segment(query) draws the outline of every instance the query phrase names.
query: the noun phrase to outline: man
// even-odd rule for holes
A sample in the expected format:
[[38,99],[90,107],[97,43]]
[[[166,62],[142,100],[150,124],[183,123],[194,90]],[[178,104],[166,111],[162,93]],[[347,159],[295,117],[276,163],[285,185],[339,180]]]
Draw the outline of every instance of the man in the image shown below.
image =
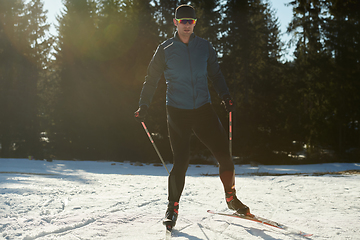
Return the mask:
[[227,111],[233,111],[234,107],[224,78],[219,67],[215,51],[209,42],[195,35],[193,31],[197,21],[194,8],[189,5],[181,5],[175,11],[174,25],[177,27],[177,31],[173,37],[159,45],[150,63],[140,97],[139,108],[135,113],[135,119],[140,122],[144,121],[149,106],[161,76],[164,72],[167,86],[166,102],[168,131],[173,154],[173,166],[168,179],[168,198],[169,202],[166,214],[164,224],[173,227],[177,221],[180,197],[184,188],[186,172],[189,164],[190,150],[190,137],[192,132],[208,147],[219,163],[220,178],[223,184],[227,203],[229,208],[243,214],[250,214],[249,208],[236,198],[234,165],[229,152],[229,145],[226,133],[211,105],[210,94],[208,88],[208,78],[212,81],[214,88],[222,99]]

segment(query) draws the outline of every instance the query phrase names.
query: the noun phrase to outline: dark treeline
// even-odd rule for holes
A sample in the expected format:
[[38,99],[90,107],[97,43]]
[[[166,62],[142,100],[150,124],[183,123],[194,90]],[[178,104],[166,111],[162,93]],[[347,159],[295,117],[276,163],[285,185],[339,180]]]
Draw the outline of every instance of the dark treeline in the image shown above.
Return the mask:
[[[42,0],[0,0],[0,158],[35,156],[35,158],[129,160],[133,161],[156,162],[158,158],[141,125],[133,120],[133,112],[137,109],[139,96],[149,62],[158,44],[174,34],[175,28],[172,23],[174,9],[183,2],[171,0],[65,0],[62,12],[58,18],[58,36],[50,36]],[[360,161],[360,49],[359,0],[295,0],[288,3],[293,9],[293,18],[287,29],[292,38],[291,43],[295,47],[294,60],[285,62],[281,60],[289,46],[282,42],[279,23],[270,1],[252,0],[196,0],[187,2],[196,8],[198,20],[195,33],[211,42],[219,54],[219,61],[235,103],[233,154],[243,161],[257,161],[263,163],[287,163],[298,162],[297,153],[302,152],[306,157],[302,162],[345,161]],[[162,78],[150,109],[146,122],[165,160],[171,162],[171,152],[167,135],[165,104],[165,82]],[[228,115],[220,104],[221,100],[211,87],[213,105],[227,129]],[[192,146],[192,157],[198,160],[211,155],[195,137]]]

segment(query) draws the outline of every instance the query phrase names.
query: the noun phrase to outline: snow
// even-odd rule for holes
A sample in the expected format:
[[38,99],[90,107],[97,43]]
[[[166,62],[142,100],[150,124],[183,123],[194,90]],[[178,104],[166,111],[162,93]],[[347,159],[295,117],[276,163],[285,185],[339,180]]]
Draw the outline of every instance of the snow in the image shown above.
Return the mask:
[[[26,240],[39,239],[165,239],[165,228],[162,223],[167,204],[167,173],[164,167],[150,165],[136,166],[128,162],[63,161],[55,160],[51,162],[22,159],[0,159],[0,239],[22,239]],[[251,208],[252,213],[284,224],[290,227],[314,234],[310,239],[360,239],[360,174],[316,174],[322,172],[328,173],[349,170],[360,170],[360,164],[350,163],[285,166],[263,166],[253,167],[249,165],[236,166],[236,177],[238,197]],[[217,166],[203,165],[191,165],[188,171],[185,188],[180,203],[179,218],[172,235],[172,239],[208,240],[217,239],[305,239],[274,228],[245,220],[215,215],[207,213],[208,209],[227,212],[222,185],[217,175],[218,170]]]

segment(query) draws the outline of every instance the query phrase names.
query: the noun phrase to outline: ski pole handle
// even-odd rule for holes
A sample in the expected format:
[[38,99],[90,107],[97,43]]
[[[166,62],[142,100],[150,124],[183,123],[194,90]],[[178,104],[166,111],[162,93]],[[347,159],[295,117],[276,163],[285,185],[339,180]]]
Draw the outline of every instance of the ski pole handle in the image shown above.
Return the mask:
[[161,155],[154,142],[153,138],[152,138],[150,133],[147,128],[144,122],[142,121],[141,123],[150,140],[153,145],[153,146],[157,153],[163,165],[167,171],[169,175],[170,175],[169,171]]

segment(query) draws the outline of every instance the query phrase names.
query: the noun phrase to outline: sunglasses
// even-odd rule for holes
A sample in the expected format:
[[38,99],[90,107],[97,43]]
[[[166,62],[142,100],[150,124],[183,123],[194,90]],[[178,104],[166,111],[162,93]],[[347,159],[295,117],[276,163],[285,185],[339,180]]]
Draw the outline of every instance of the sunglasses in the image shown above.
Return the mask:
[[189,23],[191,25],[196,23],[197,19],[187,18],[183,18],[181,19],[177,19],[175,20],[182,24],[186,24]]

